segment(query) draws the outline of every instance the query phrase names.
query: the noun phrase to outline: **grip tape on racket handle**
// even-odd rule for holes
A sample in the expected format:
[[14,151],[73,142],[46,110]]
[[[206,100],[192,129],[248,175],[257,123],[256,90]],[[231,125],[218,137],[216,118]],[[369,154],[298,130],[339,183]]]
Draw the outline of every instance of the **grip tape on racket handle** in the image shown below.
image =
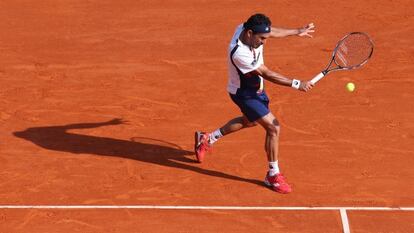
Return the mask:
[[324,77],[326,75],[322,72],[320,73],[313,78],[310,82],[313,84],[314,84]]

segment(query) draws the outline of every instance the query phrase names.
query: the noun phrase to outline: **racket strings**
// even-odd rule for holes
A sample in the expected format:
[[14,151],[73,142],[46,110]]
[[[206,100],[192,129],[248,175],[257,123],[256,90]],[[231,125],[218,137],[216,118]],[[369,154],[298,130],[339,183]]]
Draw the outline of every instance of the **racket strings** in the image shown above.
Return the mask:
[[349,68],[353,68],[361,65],[366,62],[371,55],[373,50],[373,45],[369,37],[362,33],[355,33],[348,36],[340,42],[336,49],[335,56],[335,60],[336,64],[342,67]]

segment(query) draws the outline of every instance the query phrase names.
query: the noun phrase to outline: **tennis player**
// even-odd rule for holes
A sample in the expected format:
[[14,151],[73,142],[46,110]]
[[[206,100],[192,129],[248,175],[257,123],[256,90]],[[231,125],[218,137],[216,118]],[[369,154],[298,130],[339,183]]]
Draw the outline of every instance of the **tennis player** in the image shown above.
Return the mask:
[[228,65],[229,75],[227,89],[229,93],[231,100],[240,108],[242,115],[231,120],[220,128],[210,133],[202,132],[199,131],[195,132],[195,151],[198,162],[203,161],[207,152],[211,150],[213,144],[219,139],[224,136],[242,129],[254,126],[258,124],[262,126],[266,132],[265,147],[269,164],[269,168],[264,181],[266,185],[273,188],[276,192],[283,193],[290,193],[292,189],[280,171],[278,163],[278,146],[280,130],[280,126],[278,121],[269,109],[269,99],[265,92],[263,79],[279,85],[287,86],[305,92],[309,91],[314,85],[309,81],[303,81],[293,78],[289,78],[281,74],[274,72],[264,65],[263,52],[263,46],[269,38],[279,38],[294,35],[305,37],[312,37],[311,33],[314,33],[314,25],[311,23],[302,28],[296,29],[288,29],[272,27],[270,19],[263,14],[254,14],[244,23],[237,27],[230,44],[228,52]]

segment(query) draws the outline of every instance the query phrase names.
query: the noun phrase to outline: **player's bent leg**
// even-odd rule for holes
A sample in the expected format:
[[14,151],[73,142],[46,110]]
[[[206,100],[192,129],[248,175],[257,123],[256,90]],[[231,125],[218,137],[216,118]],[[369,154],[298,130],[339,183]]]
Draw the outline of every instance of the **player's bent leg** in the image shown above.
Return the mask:
[[[197,161],[201,163],[204,159],[207,152],[211,151],[213,142],[211,137],[212,135],[214,139],[214,131],[211,135],[208,133],[199,131],[195,131],[195,136],[194,150],[196,155]],[[242,115],[244,116],[238,117],[237,117],[231,120],[222,127],[219,129],[222,135],[219,136],[223,136],[240,130],[244,128],[253,127],[257,125],[257,123],[249,121],[246,116]]]
[[247,117],[244,115],[243,116],[243,127],[246,128],[257,126],[258,124],[257,122],[253,122],[249,121]]
[[244,116],[237,117],[231,120],[221,127],[221,130],[224,136],[225,135],[230,134],[238,131],[244,128],[253,127],[257,125],[257,123],[255,122],[250,122],[247,118],[247,117],[243,115]]

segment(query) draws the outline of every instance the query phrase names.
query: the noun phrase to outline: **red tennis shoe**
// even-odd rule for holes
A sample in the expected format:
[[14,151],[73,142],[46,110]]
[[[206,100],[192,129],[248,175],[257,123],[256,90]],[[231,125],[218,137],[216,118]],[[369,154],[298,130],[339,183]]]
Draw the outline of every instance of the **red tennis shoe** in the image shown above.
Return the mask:
[[284,194],[290,193],[292,190],[290,186],[286,181],[284,176],[280,173],[273,176],[270,176],[269,173],[267,173],[264,182],[266,186],[272,187],[274,191]]
[[197,160],[200,163],[204,160],[205,154],[210,151],[211,151],[211,146],[208,141],[209,139],[209,134],[204,132],[196,131],[195,134],[195,143],[194,148]]

